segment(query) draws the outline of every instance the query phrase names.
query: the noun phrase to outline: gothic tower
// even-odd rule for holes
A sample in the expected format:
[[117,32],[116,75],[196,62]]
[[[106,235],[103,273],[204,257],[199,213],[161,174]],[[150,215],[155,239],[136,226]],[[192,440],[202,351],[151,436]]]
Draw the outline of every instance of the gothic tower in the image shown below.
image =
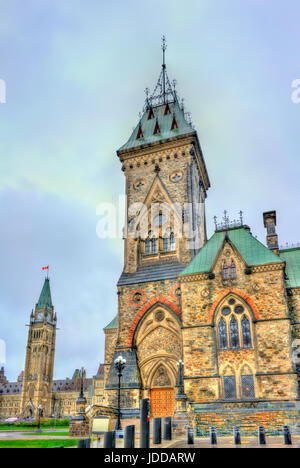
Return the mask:
[[121,353],[127,360],[123,381],[122,408],[138,407],[140,397],[153,396],[152,401],[157,401],[157,406],[151,413],[158,416],[170,415],[160,412],[159,407],[164,399],[175,403],[175,389],[177,377],[177,363],[182,354],[180,291],[177,276],[192,259],[206,242],[205,205],[206,194],[210,184],[198,136],[176,92],[175,82],[171,85],[166,71],[165,56],[166,45],[163,39],[163,63],[159,79],[152,95],[146,89],[146,100],[138,123],[128,141],[117,152],[125,176],[127,203],[126,212],[124,269],[118,283],[119,305],[118,320],[113,321],[105,330],[106,338],[106,384],[108,403],[114,404],[117,378],[112,359]]
[[48,277],[45,280],[39,300],[31,314],[29,328],[23,384],[21,404],[21,414],[24,416],[37,415],[39,405],[45,416],[51,416],[52,410],[52,391],[54,362],[57,319],[52,302],[50,287],[50,281]]

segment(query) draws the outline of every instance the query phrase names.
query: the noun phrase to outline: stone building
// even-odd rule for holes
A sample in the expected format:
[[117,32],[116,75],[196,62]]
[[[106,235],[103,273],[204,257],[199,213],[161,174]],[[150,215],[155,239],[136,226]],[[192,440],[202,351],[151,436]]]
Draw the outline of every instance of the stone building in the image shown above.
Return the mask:
[[[26,352],[25,369],[20,375],[17,382],[8,382],[5,376],[4,367],[0,371],[0,419],[19,417],[23,418],[37,415],[38,407],[41,406],[44,416],[48,417],[53,416],[60,417],[71,417],[76,414],[76,403],[81,387],[81,381],[78,368],[71,379],[53,380],[55,349],[56,329],[57,319],[52,301],[50,287],[50,280],[46,277],[39,300],[31,314],[28,335],[28,339]],[[93,405],[93,413],[102,406],[104,387],[104,365],[100,364],[97,374],[92,378],[84,378],[84,394],[89,406]]]
[[120,353],[127,361],[122,380],[122,408],[124,417],[137,416],[140,398],[150,398],[152,417],[172,416],[176,408],[176,395],[178,391],[178,361],[182,358],[184,362],[184,388],[189,416],[197,428],[198,434],[207,434],[209,426],[216,425],[221,433],[229,433],[234,425],[239,424],[250,432],[257,431],[257,425],[262,424],[275,433],[286,421],[296,425],[299,415],[299,381],[297,355],[293,347],[300,331],[300,249],[279,250],[276,229],[276,212],[264,213],[263,219],[267,232],[267,247],[258,241],[244,223],[241,214],[239,221],[230,222],[226,213],[222,223],[217,223],[213,236],[207,240],[205,217],[205,202],[210,183],[198,136],[178,99],[175,88],[170,84],[164,63],[155,92],[147,97],[140,120],[129,139],[117,152],[125,176],[127,201],[124,247],[124,269],[118,283],[118,314],[104,330],[106,339],[105,356],[105,404],[115,407],[118,384],[114,361]]

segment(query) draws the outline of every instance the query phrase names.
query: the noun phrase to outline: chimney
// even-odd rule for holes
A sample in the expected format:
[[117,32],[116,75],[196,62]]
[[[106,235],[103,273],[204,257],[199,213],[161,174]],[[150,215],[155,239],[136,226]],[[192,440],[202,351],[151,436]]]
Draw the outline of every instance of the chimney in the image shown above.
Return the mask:
[[267,212],[263,213],[264,225],[267,230],[267,244],[268,248],[276,254],[279,255],[278,236],[276,232],[276,211],[269,211],[271,212]]

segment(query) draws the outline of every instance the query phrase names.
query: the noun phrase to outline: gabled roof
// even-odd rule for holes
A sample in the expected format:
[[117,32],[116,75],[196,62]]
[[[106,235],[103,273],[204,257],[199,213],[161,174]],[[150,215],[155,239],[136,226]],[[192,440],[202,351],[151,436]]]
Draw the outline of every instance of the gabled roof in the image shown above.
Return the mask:
[[300,287],[300,248],[293,248],[280,251],[280,256],[286,263],[286,272],[288,279],[286,282],[286,285],[291,288],[296,288]]
[[46,278],[41,292],[39,300],[37,304],[37,309],[43,309],[47,307],[53,309],[50,287],[50,282],[49,278]]
[[[154,142],[157,142],[179,136],[179,135],[194,134],[196,133],[191,124],[187,122],[184,112],[179,105],[179,104],[176,98],[175,101],[148,108],[144,111],[143,115],[126,144],[121,147],[118,152]],[[171,130],[174,116],[176,120],[178,128]],[[153,108],[154,118],[148,120],[149,113]],[[155,129],[157,124],[158,124],[161,133],[154,134]],[[165,111],[167,104],[169,107],[171,112],[165,115]],[[140,129],[142,130],[143,138],[137,139]]]
[[111,329],[116,329],[118,326],[118,316],[116,316],[104,329],[104,330]]
[[224,231],[216,232],[179,276],[201,273],[207,273],[211,271],[216,258],[222,245],[226,238],[226,234],[227,232],[228,238],[237,250],[248,266],[261,265],[265,264],[280,263],[284,261],[270,250],[253,236],[245,227]]

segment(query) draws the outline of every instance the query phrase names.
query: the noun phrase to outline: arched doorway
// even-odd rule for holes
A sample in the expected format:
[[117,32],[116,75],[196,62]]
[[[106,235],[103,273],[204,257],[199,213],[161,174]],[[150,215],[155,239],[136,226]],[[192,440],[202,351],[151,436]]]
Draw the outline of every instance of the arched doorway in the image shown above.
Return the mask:
[[137,351],[138,361],[142,383],[144,391],[144,397],[150,398],[151,402],[151,413],[152,417],[162,417],[173,416],[175,409],[175,405],[176,383],[178,371],[177,361],[182,357],[182,349],[181,326],[179,317],[165,306],[158,304],[153,308],[143,318],[139,324],[135,334],[134,340]]
[[167,370],[166,367],[160,364],[155,372],[151,386],[150,400],[151,402],[151,413],[152,417],[158,417],[162,418],[164,417],[173,416],[175,409],[175,389]]

